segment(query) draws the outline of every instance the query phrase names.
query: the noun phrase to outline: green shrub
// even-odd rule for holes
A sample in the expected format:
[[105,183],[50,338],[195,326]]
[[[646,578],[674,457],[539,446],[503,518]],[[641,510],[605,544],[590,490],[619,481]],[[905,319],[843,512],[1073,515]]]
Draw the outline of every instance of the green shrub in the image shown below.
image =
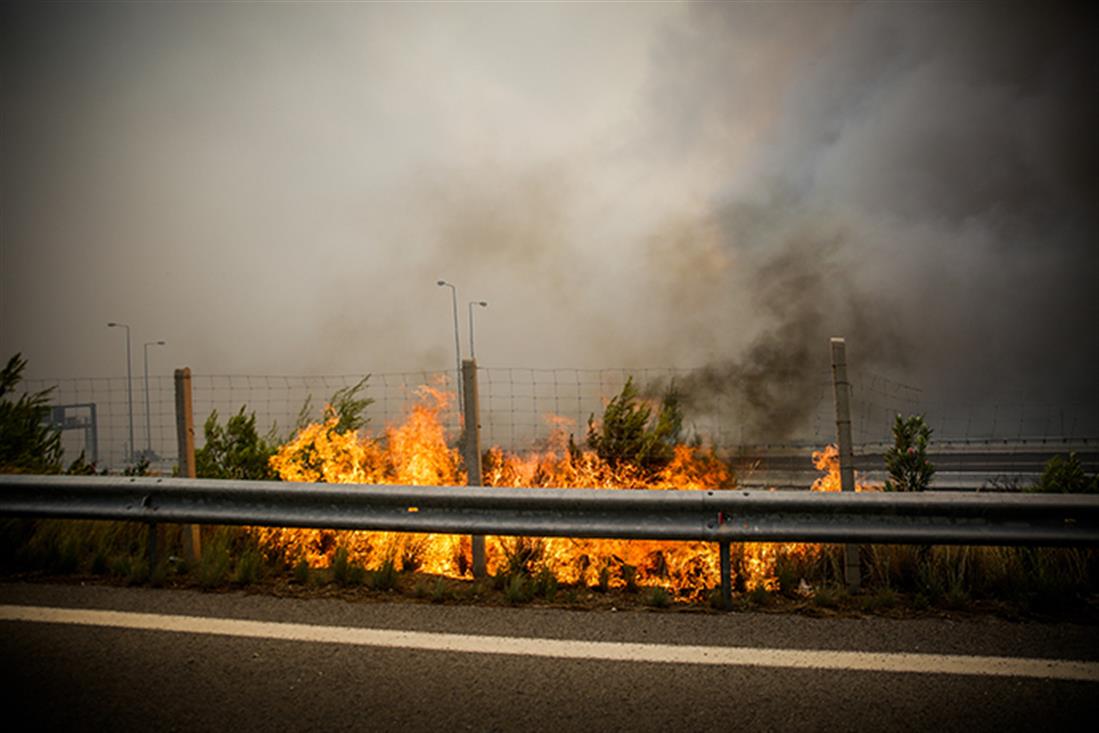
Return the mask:
[[1071,452],[1066,456],[1055,455],[1047,461],[1036,484],[1029,488],[1030,491],[1042,493],[1099,493],[1099,474],[1088,476],[1085,472],[1075,452]]
[[652,586],[644,596],[644,601],[647,606],[658,608],[666,608],[672,604],[672,596],[666,589],[660,586]]
[[366,426],[368,421],[363,414],[366,408],[374,402],[373,398],[358,397],[359,391],[365,387],[370,375],[366,374],[357,384],[335,391],[325,410],[325,420],[335,416],[338,421],[333,431],[340,433],[357,430]]
[[893,428],[894,446],[887,450],[884,456],[886,467],[891,477],[885,481],[885,491],[926,491],[934,474],[934,469],[927,456],[927,449],[932,431],[926,424],[922,416],[912,416],[906,419],[897,414]]
[[507,578],[516,574],[521,574],[529,577],[533,574],[534,568],[540,564],[544,555],[544,542],[540,539],[525,537],[515,537],[513,538],[501,538],[499,545],[505,555],[505,565],[500,574]]
[[375,590],[384,591],[392,590],[398,588],[399,575],[394,562],[392,558],[386,558],[378,570],[373,573],[371,577],[371,585]]
[[511,576],[504,588],[504,593],[505,597],[510,604],[515,605],[529,602],[534,596],[533,586],[528,577],[521,573],[516,573]]
[[640,400],[638,392],[630,376],[619,394],[612,398],[605,409],[601,423],[597,425],[592,414],[589,419],[587,441],[590,448],[612,467],[627,464],[637,467],[646,473],[657,473],[673,459],[675,445],[681,442],[683,414],[678,393],[673,385],[665,393],[658,413],[654,418],[652,408]]
[[[353,586],[362,585],[366,582],[367,576],[366,570],[361,565],[351,562],[346,548],[340,547],[336,551],[332,564],[332,577],[337,584],[343,586]],[[387,560],[391,567],[393,562]]]
[[49,420],[51,408],[49,402],[52,388],[35,393],[25,394],[13,401],[10,397],[21,380],[27,361],[18,353],[11,357],[6,365],[0,372],[0,472],[49,474],[58,473],[61,469],[62,449],[59,428],[53,426]]
[[535,595],[543,597],[546,600],[552,602],[556,595],[558,588],[558,582],[556,577],[552,571],[546,566],[542,566],[533,579],[533,591]]
[[307,585],[310,579],[311,569],[308,560],[303,557],[294,565],[293,576],[295,582],[302,585]]
[[274,436],[262,437],[257,433],[255,412],[247,416],[243,405],[237,414],[229,418],[224,428],[218,423],[218,410],[213,410],[204,424],[205,446],[195,451],[196,475],[201,478],[269,480],[277,478],[268,461],[277,449]]
[[242,553],[239,557],[236,564],[233,575],[233,581],[235,585],[245,586],[250,585],[256,582],[261,578],[263,567],[263,561],[262,556],[259,551],[253,548],[249,548]]

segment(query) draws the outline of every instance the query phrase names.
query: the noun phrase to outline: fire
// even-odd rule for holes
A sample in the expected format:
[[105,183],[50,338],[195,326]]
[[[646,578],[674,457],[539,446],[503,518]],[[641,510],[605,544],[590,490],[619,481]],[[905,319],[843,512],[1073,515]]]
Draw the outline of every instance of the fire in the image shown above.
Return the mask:
[[[449,393],[424,386],[418,390],[418,400],[403,423],[385,428],[382,438],[353,431],[339,432],[335,415],[301,429],[270,461],[283,481],[419,485],[463,485],[467,482],[458,451],[447,444],[442,418],[451,405]],[[560,538],[488,538],[486,544],[489,572],[549,570],[560,583],[617,588],[639,586],[662,586],[681,597],[699,599],[721,582],[716,543],[603,540]],[[493,446],[485,455],[483,474],[486,486],[519,487],[679,490],[698,490],[730,487],[735,482],[727,466],[710,450],[688,445],[675,445],[673,458],[660,472],[647,475],[632,464],[611,465],[592,452],[574,444],[566,422],[554,417],[552,435],[543,448],[520,455]],[[469,537],[278,528],[253,529],[265,550],[294,563],[303,558],[313,567],[330,566],[338,545],[346,549],[351,560],[372,569],[389,560],[401,570],[415,570],[458,578],[471,577],[471,551]],[[775,568],[778,549],[774,544],[744,543],[734,548],[735,583],[747,590],[776,587]],[[818,468],[829,473],[814,483],[813,490],[839,490],[839,478],[834,446],[813,454]],[[787,545],[781,551],[802,554],[818,552],[814,545]]]
[[[811,491],[837,492],[841,491],[841,483],[839,463],[839,453],[836,445],[831,444],[818,451],[813,451],[812,456],[815,469],[826,472],[814,481],[811,487]],[[857,472],[855,472],[855,492],[872,491],[877,491],[881,489],[879,485],[861,482]]]

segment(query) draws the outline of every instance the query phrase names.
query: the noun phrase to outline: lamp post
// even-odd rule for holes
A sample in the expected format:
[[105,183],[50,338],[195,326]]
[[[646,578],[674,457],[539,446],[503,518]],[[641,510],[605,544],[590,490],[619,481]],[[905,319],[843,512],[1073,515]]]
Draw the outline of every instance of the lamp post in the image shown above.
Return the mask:
[[151,441],[151,418],[149,388],[149,366],[148,347],[153,345],[162,346],[167,343],[163,340],[149,342],[145,342],[143,346],[144,352],[144,381],[145,397],[146,419],[146,433],[147,441],[145,455],[147,461],[152,456]]
[[134,432],[133,409],[132,384],[131,350],[130,345],[130,328],[127,324],[115,322],[109,322],[107,327],[120,327],[125,329],[126,333],[127,390],[128,396],[129,430],[129,461],[133,463],[134,453]]
[[454,325],[454,331],[456,351],[456,379],[459,405],[461,405],[462,389],[461,390],[462,376],[462,371],[460,347],[460,341],[456,287],[452,284],[444,280],[438,280],[437,285],[441,287],[449,287],[452,292],[452,305]]
[[475,360],[474,335],[474,325],[473,306],[476,305],[487,308],[489,302],[483,301],[471,301],[468,303],[469,321],[469,329],[470,353],[471,359]]

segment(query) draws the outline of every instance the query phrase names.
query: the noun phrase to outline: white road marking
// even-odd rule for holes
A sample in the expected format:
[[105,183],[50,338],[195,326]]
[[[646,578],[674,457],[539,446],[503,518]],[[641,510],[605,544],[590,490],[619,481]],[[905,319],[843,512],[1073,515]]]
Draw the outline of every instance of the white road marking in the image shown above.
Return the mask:
[[271,622],[191,616],[13,605],[0,605],[0,621],[64,624],[319,643],[326,643],[460,653],[498,654],[572,659],[782,668],[1019,677],[1099,682],[1099,663],[1073,660],[913,653],[869,652],[600,642],[521,637],[471,635]]

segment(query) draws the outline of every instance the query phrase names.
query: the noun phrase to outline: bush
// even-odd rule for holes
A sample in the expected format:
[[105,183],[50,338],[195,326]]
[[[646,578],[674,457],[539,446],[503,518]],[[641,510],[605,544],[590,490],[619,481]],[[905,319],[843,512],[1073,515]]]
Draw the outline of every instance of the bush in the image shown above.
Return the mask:
[[255,413],[245,416],[245,409],[243,405],[239,412],[228,420],[224,428],[219,425],[217,410],[213,410],[204,425],[205,445],[195,452],[196,476],[203,478],[269,480],[277,478],[268,461],[277,449],[273,435],[263,438],[257,433]]
[[534,577],[533,584],[533,593],[542,597],[546,600],[552,602],[556,596],[558,588],[558,582],[556,577],[550,568],[546,566],[542,566]]
[[295,582],[302,585],[308,584],[310,577],[311,569],[308,560],[302,556],[295,565],[293,571],[293,577]]
[[664,588],[659,586],[655,586],[650,588],[643,598],[646,605],[657,608],[666,608],[671,605],[672,598],[668,591]]
[[935,471],[927,456],[927,449],[932,431],[926,424],[922,416],[911,416],[906,419],[897,414],[893,428],[894,446],[886,451],[884,458],[890,477],[885,483],[885,491],[926,491]]
[[396,589],[398,585],[399,577],[393,558],[387,558],[378,570],[373,573],[371,580],[371,585],[375,590],[386,591]]
[[1089,477],[1084,471],[1078,457],[1075,452],[1071,452],[1066,456],[1055,455],[1047,461],[1037,482],[1029,490],[1034,492],[1045,493],[1099,493],[1099,474]]
[[346,586],[363,585],[366,580],[366,571],[362,566],[350,561],[349,554],[346,548],[340,547],[336,552],[332,564],[332,577],[338,585]]
[[262,556],[258,550],[254,548],[249,548],[240,555],[237,561],[233,576],[233,583],[240,586],[245,586],[250,585],[258,581],[262,577],[263,563]]
[[659,411],[654,419],[652,408],[639,400],[638,392],[630,376],[619,394],[612,398],[605,410],[601,424],[596,425],[593,414],[589,419],[587,443],[600,458],[614,468],[622,464],[630,464],[647,473],[656,473],[666,466],[674,456],[675,445],[681,442],[683,415],[678,393],[673,385],[664,395]]
[[27,362],[17,352],[0,372],[0,472],[50,474],[60,472],[62,453],[59,429],[49,424],[48,420],[50,412],[49,398],[52,388],[29,394],[24,394],[14,401],[9,396],[20,381]]
[[516,573],[511,576],[504,589],[504,595],[508,602],[513,605],[529,602],[533,597],[534,593],[534,589],[532,584],[527,576],[521,573]]

